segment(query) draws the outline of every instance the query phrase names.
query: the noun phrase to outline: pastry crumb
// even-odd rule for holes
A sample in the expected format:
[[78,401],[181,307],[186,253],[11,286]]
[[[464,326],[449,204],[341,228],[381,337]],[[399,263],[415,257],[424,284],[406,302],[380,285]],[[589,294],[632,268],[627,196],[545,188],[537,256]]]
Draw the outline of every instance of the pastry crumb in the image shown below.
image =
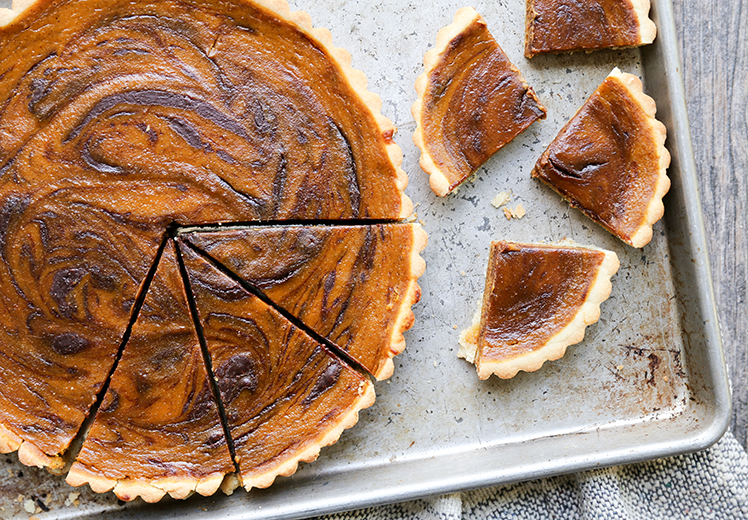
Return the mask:
[[663,379],[665,382],[669,382],[669,378],[666,374],[665,376],[664,374]]
[[491,205],[497,209],[507,204],[510,200],[511,196],[511,192],[502,191],[495,196],[491,201]]
[[453,325],[453,329],[457,330],[456,329],[459,327],[457,325]]
[[418,221],[421,226],[425,226],[425,222],[422,220],[420,220]]
[[24,510],[29,513],[31,514],[35,513],[37,508],[35,503],[33,500],[29,499],[25,499],[23,503]]
[[518,204],[514,210],[504,206],[503,211],[505,216],[507,220],[511,220],[513,218],[518,220],[522,218],[526,215],[526,211],[522,205],[523,204]]
[[466,272],[464,271],[460,271],[461,276],[466,276]]
[[70,492],[64,503],[65,506],[76,505],[77,507],[78,498],[81,494],[78,492]]

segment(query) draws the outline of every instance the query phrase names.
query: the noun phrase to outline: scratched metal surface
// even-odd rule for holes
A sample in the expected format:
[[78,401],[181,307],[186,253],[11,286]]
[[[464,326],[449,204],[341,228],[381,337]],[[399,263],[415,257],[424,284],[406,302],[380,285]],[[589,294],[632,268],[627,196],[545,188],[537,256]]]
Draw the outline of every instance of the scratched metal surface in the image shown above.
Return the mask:
[[[368,74],[370,89],[384,98],[383,113],[397,123],[410,184],[407,191],[431,239],[424,256],[429,267],[420,282],[423,292],[413,329],[406,334],[408,349],[396,359],[396,374],[387,382],[376,384],[377,402],[337,444],[324,450],[319,460],[266,490],[148,505],[139,502],[124,505],[111,494],[101,495],[67,486],[62,479],[18,464],[16,455],[3,456],[6,471],[0,474],[0,517],[7,518],[33,508],[39,518],[167,518],[197,517],[244,518],[298,517],[644,459],[700,449],[715,441],[726,428],[729,400],[704,245],[704,237],[677,63],[670,0],[654,0],[652,13],[661,31],[656,44],[645,49],[523,59],[524,2],[520,0],[479,1],[474,4],[505,51],[522,72],[548,110],[548,118],[532,126],[488,162],[470,181],[444,200],[434,196],[418,163],[419,153],[409,140],[415,127],[409,108],[415,97],[413,82],[422,69],[422,54],[435,43],[437,29],[450,23],[458,6],[443,0],[383,0],[373,5],[363,0],[295,0],[292,7],[310,12],[315,25],[331,28],[335,44],[352,52],[354,66]],[[520,373],[515,379],[479,381],[472,366],[456,358],[458,333],[469,325],[483,286],[490,240],[555,241],[566,238],[616,251],[622,263],[610,299],[603,304],[601,321],[588,329],[583,343],[570,347],[565,357],[532,374]],[[645,91],[657,99],[660,118],[668,125],[673,189],[666,199],[666,218],[655,226],[654,241],[641,251],[628,247],[563,202],[554,192],[528,177],[534,162],[554,136],[614,66],[645,78]],[[523,219],[509,221],[489,203],[499,191],[512,191],[509,208],[521,203],[528,212]],[[64,504],[71,492],[80,493],[76,504]]]

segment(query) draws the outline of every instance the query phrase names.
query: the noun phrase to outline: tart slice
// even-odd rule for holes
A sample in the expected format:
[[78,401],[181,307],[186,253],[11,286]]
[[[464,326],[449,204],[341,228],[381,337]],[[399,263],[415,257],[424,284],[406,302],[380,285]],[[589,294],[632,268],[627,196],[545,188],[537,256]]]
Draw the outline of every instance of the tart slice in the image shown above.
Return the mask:
[[358,412],[374,403],[374,388],[369,380],[347,365],[269,306],[200,257],[190,247],[180,247],[223,405],[240,473],[239,483],[228,481],[224,490],[229,492],[238,484],[248,489],[269,487],[278,475],[288,476],[295,472],[300,461],[310,462],[316,459],[321,448],[337,441],[343,430],[351,427],[358,421]]
[[590,51],[607,48],[634,47],[652,43],[656,35],[655,23],[649,19],[650,0],[527,0],[526,9],[526,41],[525,56],[531,58],[538,53],[550,53],[580,51]]
[[182,234],[184,240],[201,250],[263,293],[275,304],[344,351],[379,380],[391,376],[394,366],[391,358],[405,348],[403,332],[412,326],[414,318],[410,307],[421,298],[417,280],[424,272],[425,264],[420,255],[427,242],[426,234],[419,224],[380,224],[355,226],[299,226],[255,227],[246,229]]
[[173,244],[170,239],[161,258],[139,314],[94,421],[67,478],[69,484],[76,486],[88,483],[95,492],[113,491],[121,500],[132,500],[139,496],[149,502],[159,501],[167,492],[174,498],[184,498],[195,491],[209,496],[217,490],[226,474],[232,472],[234,468],[187,300]]
[[619,263],[616,253],[572,244],[549,245],[508,243],[503,241],[492,243],[482,304],[472,326],[461,333],[458,356],[475,363],[480,379],[486,379],[493,373],[504,379],[514,377],[520,369],[529,372],[538,370],[545,361],[560,359],[568,346],[583,341],[585,327],[599,320],[601,302],[607,299],[612,289],[610,278],[618,271]]
[[414,142],[421,150],[420,166],[429,175],[431,188],[438,196],[445,196],[474,172],[488,159],[536,120],[545,118],[546,110],[487,29],[485,20],[472,8],[466,7],[457,12],[453,23],[439,31],[436,46],[424,55],[425,72],[415,81],[418,98],[411,109],[417,125],[413,138]]
[[666,171],[670,163],[670,155],[664,145],[666,134],[665,126],[655,119],[656,106],[653,99],[643,93],[641,81],[634,75],[620,72],[616,67],[612,72],[564,127],[538,160],[531,175],[544,181],[577,208],[631,246],[639,248],[650,242],[653,233],[652,225],[664,215],[663,197],[671,187]]

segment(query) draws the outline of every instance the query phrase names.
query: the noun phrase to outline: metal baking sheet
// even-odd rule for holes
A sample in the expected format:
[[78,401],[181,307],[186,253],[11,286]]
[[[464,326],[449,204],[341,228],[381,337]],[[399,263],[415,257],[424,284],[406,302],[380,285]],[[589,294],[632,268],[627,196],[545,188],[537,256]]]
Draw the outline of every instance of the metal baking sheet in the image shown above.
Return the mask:
[[[424,255],[429,267],[420,281],[423,293],[413,329],[406,334],[407,350],[396,358],[395,376],[376,385],[377,401],[335,446],[324,449],[317,463],[304,465],[292,478],[281,478],[269,489],[181,501],[164,500],[156,505],[120,503],[112,494],[98,495],[85,488],[73,488],[43,471],[21,466],[15,454],[4,456],[5,469],[0,476],[0,517],[19,515],[31,508],[39,518],[221,518],[226,519],[295,518],[677,454],[700,449],[716,441],[728,426],[730,399],[718,328],[684,100],[670,0],[653,0],[652,15],[660,31],[655,44],[642,49],[537,57],[530,61],[523,58],[524,0],[495,0],[474,2],[494,35],[548,108],[548,119],[535,124],[490,160],[470,181],[444,200],[434,196],[418,163],[419,151],[412,145],[414,80],[422,71],[422,54],[433,45],[439,28],[450,23],[458,5],[445,0],[384,0],[374,3],[361,0],[293,0],[292,7],[310,12],[315,25],[331,28],[335,44],[352,52],[354,66],[368,74],[370,89],[383,97],[383,113],[396,122],[410,180],[408,194],[417,205],[416,212],[431,237]],[[601,321],[588,328],[584,342],[569,348],[565,358],[510,380],[479,381],[472,366],[456,358],[458,333],[469,325],[483,288],[490,240],[555,241],[565,238],[614,250],[622,261],[610,299],[603,304]],[[657,100],[659,118],[666,124],[673,160],[669,173],[674,185],[665,200],[666,218],[655,226],[654,241],[642,250],[630,248],[593,223],[529,175],[535,161],[562,126],[615,66],[644,78],[645,91]],[[512,191],[509,208],[521,203],[528,212],[523,219],[509,221],[489,201],[500,191]]]

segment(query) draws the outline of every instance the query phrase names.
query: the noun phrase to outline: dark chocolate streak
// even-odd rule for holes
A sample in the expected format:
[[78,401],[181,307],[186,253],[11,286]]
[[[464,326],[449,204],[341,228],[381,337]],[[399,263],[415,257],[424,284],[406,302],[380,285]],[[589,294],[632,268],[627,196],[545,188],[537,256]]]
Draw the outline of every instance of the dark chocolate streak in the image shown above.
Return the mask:
[[165,91],[153,90],[142,90],[114,94],[104,98],[95,105],[77,125],[73,127],[63,140],[64,144],[77,137],[85,126],[108,111],[121,104],[158,107],[168,107],[196,113],[201,117],[214,123],[224,129],[246,139],[249,139],[242,126],[205,101],[189,97],[185,95]]

